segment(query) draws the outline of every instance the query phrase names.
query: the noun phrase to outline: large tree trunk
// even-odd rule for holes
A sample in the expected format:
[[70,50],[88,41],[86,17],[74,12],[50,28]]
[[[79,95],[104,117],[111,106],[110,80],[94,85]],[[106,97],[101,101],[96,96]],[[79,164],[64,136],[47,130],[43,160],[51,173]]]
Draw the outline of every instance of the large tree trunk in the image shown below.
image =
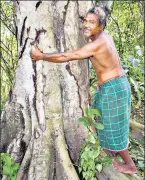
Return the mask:
[[74,164],[77,163],[81,145],[84,141],[88,131],[81,125],[77,125],[77,121],[83,114],[83,110],[88,104],[88,81],[88,60],[80,61],[81,62],[76,61],[59,64],[52,63],[44,61],[32,62],[29,53],[31,45],[34,41],[39,41],[38,47],[43,51],[51,53],[56,52],[62,52],[74,48],[78,48],[84,44],[84,39],[81,32],[80,25],[80,16],[84,15],[91,4],[91,2],[62,1],[14,1],[15,11],[15,16],[17,28],[17,35],[19,59],[12,90],[8,101],[2,114],[2,124],[6,125],[2,128],[2,147],[5,147],[15,159],[16,161],[21,163],[21,167],[18,173],[17,179],[36,179],[40,180],[51,179],[60,179],[78,180],[79,178],[76,172]]
[[15,17],[17,28],[17,37],[19,58],[14,80],[13,86],[3,112],[2,113],[2,124],[1,151],[6,150],[13,156],[16,162],[20,162],[21,166],[17,176],[17,180],[78,180],[79,178],[76,168],[77,163],[81,146],[87,135],[88,131],[84,126],[77,124],[77,120],[84,114],[84,109],[88,104],[88,93],[89,87],[88,74],[88,60],[70,62],[59,64],[44,61],[32,62],[29,53],[33,43],[37,41],[40,49],[44,52],[52,53],[55,52],[61,52],[80,47],[85,43],[84,38],[81,32],[80,16],[83,16],[92,5],[92,1],[71,1],[14,1],[15,11]]

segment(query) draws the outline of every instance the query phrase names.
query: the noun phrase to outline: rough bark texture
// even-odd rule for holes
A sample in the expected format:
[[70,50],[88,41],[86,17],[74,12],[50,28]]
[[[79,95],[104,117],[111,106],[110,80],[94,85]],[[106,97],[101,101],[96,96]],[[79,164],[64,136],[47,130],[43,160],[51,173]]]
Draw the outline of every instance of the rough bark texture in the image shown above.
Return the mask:
[[34,42],[37,42],[39,47],[42,51],[51,53],[56,52],[61,52],[82,46],[84,43],[80,27],[80,16],[84,15],[92,2],[62,1],[14,1],[15,11],[15,17],[17,28],[17,33],[19,60],[16,71],[13,87],[9,96],[9,99],[2,114],[2,123],[3,127],[2,132],[2,148],[5,148],[14,157],[16,161],[21,163],[21,167],[18,173],[17,179],[34,179],[43,180],[48,179],[50,180],[57,179],[61,180],[68,179],[78,180],[79,178],[73,164],[77,163],[79,155],[80,148],[87,134],[87,130],[81,125],[77,124],[77,120],[83,115],[83,110],[88,104],[88,60],[70,62],[61,64],[57,64],[44,61],[32,62],[29,53],[31,46]]
[[[84,126],[77,124],[77,120],[83,115],[83,110],[88,104],[88,60],[70,62],[59,64],[44,61],[32,62],[29,53],[33,43],[37,42],[39,47],[42,51],[51,53],[56,52],[61,52],[82,46],[85,42],[81,31],[80,16],[84,16],[86,12],[92,5],[92,1],[71,1],[14,1],[15,11],[15,17],[17,28],[17,35],[19,59],[15,75],[13,86],[4,110],[2,113],[2,124],[1,151],[7,151],[13,156],[16,162],[20,162],[21,166],[17,176],[17,180],[78,180],[79,178],[74,164],[77,164],[81,145],[84,141],[88,133]],[[7,179],[5,176],[3,179]]]
[[103,167],[103,172],[99,173],[97,173],[97,179],[100,180],[140,180],[140,178],[135,174],[130,175],[130,174],[119,173],[114,169],[112,165],[109,166],[104,168]]

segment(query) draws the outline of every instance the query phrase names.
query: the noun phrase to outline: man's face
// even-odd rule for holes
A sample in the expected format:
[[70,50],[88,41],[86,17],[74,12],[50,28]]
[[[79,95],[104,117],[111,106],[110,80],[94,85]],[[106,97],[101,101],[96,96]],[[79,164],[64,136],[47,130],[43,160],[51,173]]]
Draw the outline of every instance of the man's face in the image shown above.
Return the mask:
[[86,37],[90,37],[94,35],[102,30],[102,28],[103,27],[99,26],[99,20],[97,15],[92,13],[88,13],[84,19],[82,27],[83,28],[83,32]]

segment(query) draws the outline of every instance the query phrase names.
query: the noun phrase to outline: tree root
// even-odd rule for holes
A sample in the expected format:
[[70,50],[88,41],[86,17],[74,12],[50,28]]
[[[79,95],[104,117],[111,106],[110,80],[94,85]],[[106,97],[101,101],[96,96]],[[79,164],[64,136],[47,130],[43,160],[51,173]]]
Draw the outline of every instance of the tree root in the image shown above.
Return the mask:
[[144,131],[144,125],[141,124],[136,122],[137,121],[131,120],[130,121],[130,126],[132,130],[137,129],[140,131]]
[[40,127],[39,126],[38,120],[35,109],[33,104],[32,103],[30,104],[31,110],[31,114],[32,128],[32,137],[34,135],[35,138],[38,139],[42,133],[42,131]]
[[26,144],[27,147],[29,143],[31,138],[32,132],[32,127],[30,126],[32,126],[30,117],[28,113],[28,110],[27,109],[23,109],[22,111],[25,125],[25,131],[24,135],[23,140]]
[[103,171],[101,173],[97,173],[96,175],[98,180],[108,180],[106,179],[117,180],[115,179],[120,180],[140,180],[139,176],[138,176],[135,174],[126,174],[117,172],[112,166],[113,165],[109,165],[109,166],[103,168]]
[[22,180],[23,179],[26,172],[27,171],[28,171],[29,166],[32,156],[32,148],[33,138],[31,138],[31,142],[30,140],[29,145],[27,149],[24,157],[19,170],[17,174],[17,180]]
[[64,138],[63,133],[60,133],[59,136],[56,141],[58,153],[59,153],[59,157],[63,166],[66,176],[68,176],[68,180],[79,180],[79,178],[75,170],[68,154],[68,151],[67,151]]
[[21,163],[22,158],[24,153],[21,148],[22,148],[21,145],[22,140],[23,136],[23,134],[24,133],[20,132],[19,133],[15,139],[13,139],[13,140],[8,147],[7,150],[8,153],[11,154],[11,155],[14,159],[14,161],[19,163],[20,161]]
[[53,123],[55,131],[55,135],[57,136],[55,142],[56,140],[56,149],[59,157],[58,158],[60,159],[60,163],[61,163],[64,169],[64,174],[66,174],[66,179],[71,180],[79,180],[79,178],[70,159],[67,149],[67,147],[64,137],[63,126],[62,128],[63,123],[62,119],[59,117],[58,116],[57,122],[58,123],[54,122]]

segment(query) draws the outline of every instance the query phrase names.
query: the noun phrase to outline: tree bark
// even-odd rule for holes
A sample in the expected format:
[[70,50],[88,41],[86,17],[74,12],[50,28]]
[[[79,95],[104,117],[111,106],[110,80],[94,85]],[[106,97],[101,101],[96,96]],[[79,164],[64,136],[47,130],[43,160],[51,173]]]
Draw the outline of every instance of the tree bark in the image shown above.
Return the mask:
[[76,61],[59,64],[44,61],[32,62],[29,53],[33,43],[37,42],[40,49],[44,52],[52,53],[55,52],[61,52],[82,46],[85,42],[81,32],[80,16],[84,15],[91,4],[91,2],[66,1],[14,1],[15,11],[15,17],[17,28],[17,37],[19,58],[14,80],[13,86],[4,110],[2,114],[2,123],[3,127],[2,132],[2,148],[4,148],[14,157],[16,162],[20,162],[21,166],[16,179],[34,179],[43,180],[47,179],[51,180],[56,179],[62,180],[66,179],[78,180],[79,178],[74,165],[77,163],[82,142],[83,143],[88,132],[82,125],[77,124],[77,120],[83,115],[83,110],[88,104],[88,92],[89,88],[88,73],[88,60],[80,61]]
[[144,125],[139,123],[134,120],[130,120],[130,126],[132,130],[137,130],[143,132],[144,130]]

